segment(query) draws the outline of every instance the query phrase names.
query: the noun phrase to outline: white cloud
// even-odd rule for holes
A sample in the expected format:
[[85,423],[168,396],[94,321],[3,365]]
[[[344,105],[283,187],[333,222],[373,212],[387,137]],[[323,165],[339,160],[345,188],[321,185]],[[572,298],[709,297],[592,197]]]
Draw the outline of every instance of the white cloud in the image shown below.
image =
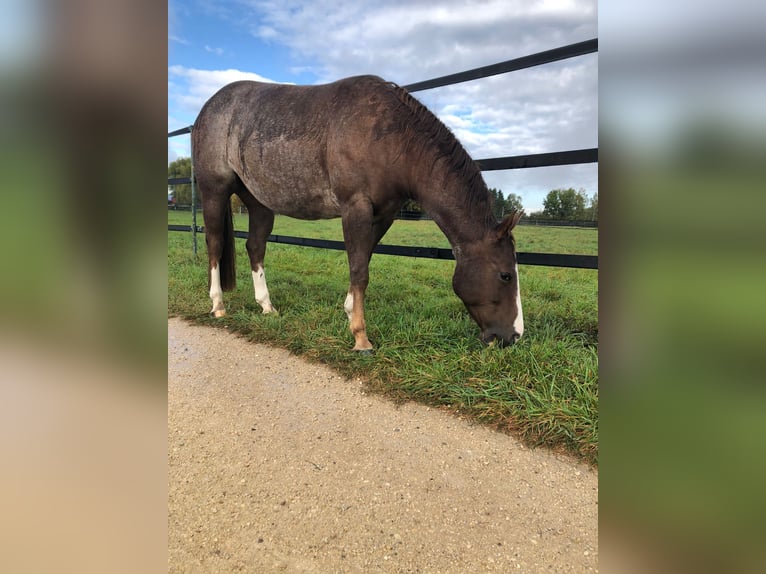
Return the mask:
[[484,65],[597,36],[594,0],[571,1],[489,0],[478,2],[459,0],[443,0],[436,5],[432,0],[361,0],[339,7],[336,0],[255,0],[247,3],[254,8],[250,29],[255,36],[284,44],[300,55],[319,60],[324,68],[324,80],[372,71],[394,81],[407,83],[480,65]]
[[[234,69],[218,70],[204,70],[175,65],[168,68],[168,95],[169,109],[173,111],[173,115],[168,115],[168,132],[193,124],[201,108],[208,99],[222,87],[232,82],[240,80],[247,80],[274,83],[272,80],[255,73]],[[190,156],[190,147],[189,138],[186,134],[168,139],[168,162],[178,158]]]
[[13,0],[3,3],[3,16],[0,20],[0,72],[22,70],[38,62],[35,61],[42,56],[42,48],[46,46],[40,39],[45,37],[47,33],[44,17],[37,3],[20,0]]
[[[296,70],[311,70],[319,83],[359,74],[376,74],[402,85],[490,64],[598,37],[596,0],[442,0],[436,3],[431,0],[357,0],[345,4],[332,0],[237,0],[236,9],[229,13],[256,38],[270,45],[278,44],[289,49]],[[597,97],[597,56],[589,55],[516,72],[414,94],[448,125],[475,159],[593,147],[598,146]],[[485,173],[488,185],[523,195],[528,211],[541,208],[546,192],[555,187],[585,187],[589,195],[598,190],[596,164]],[[244,76],[264,81],[260,76],[235,70],[205,71],[171,66],[169,92],[194,117],[205,100],[224,84]]]
[[236,81],[245,80],[274,83],[274,81],[258,74],[235,69],[217,70],[205,70],[185,67],[178,65],[168,67],[168,99],[178,105],[177,109],[195,117],[206,101],[223,86]]
[[168,38],[169,42],[173,42],[188,46],[190,42],[181,36],[179,32],[180,27],[179,25],[178,8],[175,1],[168,1]]
[[[597,37],[596,0],[487,0],[482,2],[414,0],[360,0],[340,8],[335,0],[258,0],[250,2],[257,17],[249,28],[255,37],[287,46],[299,61],[317,62],[315,69],[320,82],[363,73],[374,73],[402,85],[486,65]],[[547,65],[414,94],[448,125],[475,159],[597,147],[597,56],[591,55]],[[598,190],[595,165],[525,170],[523,175],[509,171],[485,173],[485,179],[506,192],[519,192],[520,186],[529,197],[528,211],[541,208],[544,195],[553,187],[585,187],[590,194]]]
[[224,51],[223,49],[219,47],[215,47],[215,48],[208,45],[205,45],[204,49],[208,52],[218,55],[218,56],[223,55]]

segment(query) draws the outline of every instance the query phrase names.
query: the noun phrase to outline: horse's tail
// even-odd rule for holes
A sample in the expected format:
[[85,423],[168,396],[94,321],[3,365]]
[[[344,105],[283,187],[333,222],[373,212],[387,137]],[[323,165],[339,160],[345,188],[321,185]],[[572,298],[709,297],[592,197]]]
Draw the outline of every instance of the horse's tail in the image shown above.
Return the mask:
[[223,291],[232,291],[236,285],[236,263],[235,240],[232,211],[231,206],[231,200],[225,201],[225,209],[223,215],[223,248],[220,263],[219,262],[221,287]]

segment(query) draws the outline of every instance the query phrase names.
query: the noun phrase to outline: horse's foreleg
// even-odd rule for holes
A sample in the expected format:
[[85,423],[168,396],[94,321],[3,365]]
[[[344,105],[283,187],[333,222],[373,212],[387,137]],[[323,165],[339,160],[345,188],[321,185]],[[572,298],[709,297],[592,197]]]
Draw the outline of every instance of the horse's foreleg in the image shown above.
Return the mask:
[[355,340],[354,351],[370,351],[373,347],[367,336],[364,312],[364,298],[369,279],[369,264],[374,248],[393,222],[393,217],[373,220],[373,209],[368,200],[361,198],[348,207],[343,217],[344,238],[348,257],[350,273],[350,285],[344,304],[344,309],[349,320],[349,326]]
[[347,248],[350,271],[350,285],[344,305],[344,309],[349,319],[349,326],[355,340],[354,351],[370,351],[373,347],[366,334],[366,326],[364,314],[364,300],[369,274],[368,268],[369,258],[347,243]]
[[373,223],[373,211],[371,203],[363,196],[347,206],[342,217],[344,239],[348,258],[350,284],[344,307],[349,319],[349,326],[355,340],[354,351],[369,351],[373,348],[367,336],[364,314],[364,296],[369,278],[369,262],[374,244],[374,238],[372,233]]
[[364,317],[364,296],[365,288],[358,286],[354,287],[353,284],[350,288],[344,303],[344,308],[349,320],[349,326],[355,340],[354,351],[370,351],[373,347],[368,338],[366,332],[366,325]]

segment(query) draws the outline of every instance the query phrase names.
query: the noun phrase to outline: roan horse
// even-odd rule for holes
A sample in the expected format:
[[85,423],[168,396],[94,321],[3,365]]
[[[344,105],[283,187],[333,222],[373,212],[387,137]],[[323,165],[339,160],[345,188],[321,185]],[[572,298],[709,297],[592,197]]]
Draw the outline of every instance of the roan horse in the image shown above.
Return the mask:
[[218,318],[225,315],[222,293],[235,287],[235,252],[230,197],[236,193],[249,212],[249,234],[246,245],[250,260],[256,300],[266,314],[274,311],[266,284],[263,265],[267,239],[272,230],[275,212],[299,219],[341,218],[350,271],[350,284],[344,305],[357,351],[370,351],[364,316],[364,297],[369,277],[368,268],[372,253],[406,199],[414,198],[433,219],[450,241],[456,261],[452,287],[480,328],[483,343],[512,344],[524,333],[515,247],[512,232],[522,214],[514,212],[499,223],[492,214],[492,200],[479,169],[449,129],[404,89],[374,76],[358,76],[319,86],[295,86],[242,81],[223,86],[203,107],[192,129],[195,176],[202,200],[209,264],[209,294],[213,304],[211,313]]

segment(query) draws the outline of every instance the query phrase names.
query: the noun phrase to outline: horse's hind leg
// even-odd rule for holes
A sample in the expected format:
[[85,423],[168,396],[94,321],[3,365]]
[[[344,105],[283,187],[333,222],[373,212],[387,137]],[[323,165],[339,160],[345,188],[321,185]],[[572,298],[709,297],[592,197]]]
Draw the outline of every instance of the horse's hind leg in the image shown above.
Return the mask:
[[274,218],[274,213],[259,202],[242,186],[237,194],[248,209],[249,219],[249,231],[246,246],[250,261],[256,302],[262,307],[263,313],[277,313],[272,305],[266,282],[264,268],[264,262],[267,239],[273,228]]
[[209,283],[209,295],[212,302],[211,315],[217,318],[225,316],[226,312],[223,301],[223,292],[232,290],[235,285],[235,267],[234,236],[230,200],[231,192],[227,189],[209,189],[206,194],[203,190],[203,215],[205,226],[205,235],[208,257]]

